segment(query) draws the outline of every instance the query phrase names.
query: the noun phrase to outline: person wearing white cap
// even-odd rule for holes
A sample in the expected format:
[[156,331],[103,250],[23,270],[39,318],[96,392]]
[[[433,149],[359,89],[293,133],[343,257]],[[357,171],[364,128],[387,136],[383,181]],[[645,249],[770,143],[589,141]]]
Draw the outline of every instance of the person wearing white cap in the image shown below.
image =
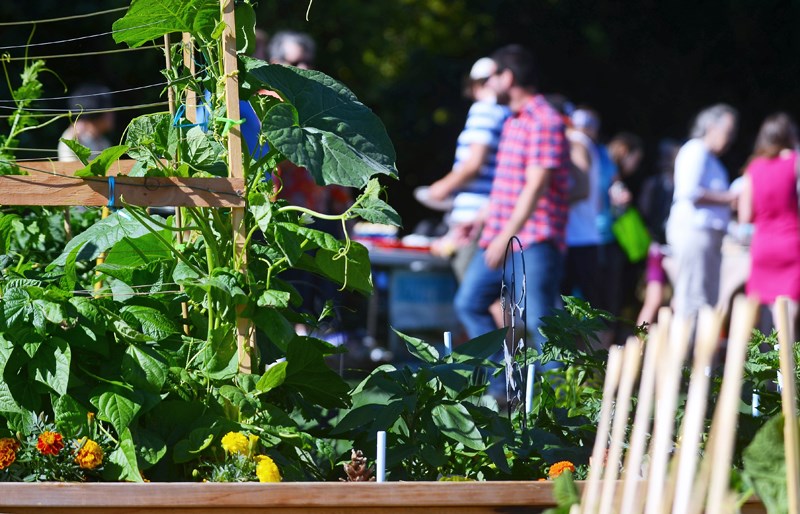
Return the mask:
[[465,92],[467,97],[474,101],[469,110],[464,128],[458,138],[453,168],[442,178],[433,183],[422,196],[418,195],[421,201],[444,202],[452,197],[452,207],[447,218],[452,230],[439,247],[445,253],[449,250],[456,252],[454,260],[454,271],[459,279],[475,250],[477,234],[467,234],[461,228],[470,225],[487,202],[496,166],[496,154],[503,125],[510,114],[508,107],[497,104],[494,91],[486,87],[486,82],[498,68],[492,58],[484,57],[477,60],[471,68]]

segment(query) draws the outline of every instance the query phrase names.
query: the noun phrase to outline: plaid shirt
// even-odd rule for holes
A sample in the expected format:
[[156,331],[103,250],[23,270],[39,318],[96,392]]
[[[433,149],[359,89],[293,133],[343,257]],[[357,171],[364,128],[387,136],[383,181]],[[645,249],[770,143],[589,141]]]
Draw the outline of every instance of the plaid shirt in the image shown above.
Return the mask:
[[552,173],[548,188],[543,192],[527,221],[517,235],[524,247],[540,242],[551,241],[561,250],[565,250],[565,228],[568,215],[569,147],[563,120],[541,95],[535,95],[520,111],[505,122],[497,155],[497,166],[490,196],[490,210],[480,241],[481,247],[486,248],[507,223],[518,200],[518,196],[526,181],[526,168],[533,166],[549,169]]

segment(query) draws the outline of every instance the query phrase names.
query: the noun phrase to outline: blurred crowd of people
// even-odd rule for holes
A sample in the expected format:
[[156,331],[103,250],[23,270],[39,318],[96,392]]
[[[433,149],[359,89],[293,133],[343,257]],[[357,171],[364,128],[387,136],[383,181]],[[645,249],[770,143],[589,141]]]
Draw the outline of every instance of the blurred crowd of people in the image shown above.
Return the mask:
[[[729,294],[720,297],[723,241],[749,248],[750,261],[739,265],[738,274],[746,278],[746,292],[770,308],[778,295],[789,296],[792,319],[796,318],[800,289],[800,235],[798,224],[797,130],[791,118],[783,112],[768,117],[763,123],[751,156],[733,183],[729,179],[740,172],[726,169],[720,158],[735,141],[739,113],[727,104],[712,105],[697,114],[687,141],[660,140],[654,170],[645,180],[637,180],[646,147],[638,136],[623,131],[604,143],[601,137],[601,115],[590,106],[575,106],[561,95],[543,95],[538,88],[538,74],[532,54],[524,47],[512,44],[478,60],[470,70],[466,92],[472,103],[458,142],[453,168],[429,187],[419,189],[415,195],[424,204],[444,211],[449,232],[431,245],[432,253],[451,258],[459,286],[453,305],[468,337],[472,338],[504,325],[498,302],[503,269],[523,258],[527,276],[522,290],[527,307],[521,313],[536,347],[545,343],[538,329],[541,318],[559,307],[561,295],[576,296],[629,322],[612,323],[604,337],[606,344],[621,343],[638,326],[653,322],[660,307],[670,305],[677,316],[693,320],[704,304],[726,310]],[[519,242],[522,250],[506,252],[512,238]]]

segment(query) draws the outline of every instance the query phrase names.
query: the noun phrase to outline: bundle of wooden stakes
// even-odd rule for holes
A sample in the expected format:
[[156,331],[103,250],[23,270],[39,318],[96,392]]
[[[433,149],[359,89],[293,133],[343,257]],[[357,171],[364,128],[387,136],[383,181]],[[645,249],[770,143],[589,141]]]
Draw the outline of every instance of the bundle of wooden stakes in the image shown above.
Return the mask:
[[[689,352],[691,331],[689,322],[672,318],[669,308],[661,310],[645,344],[635,338],[610,350],[596,441],[580,504],[573,505],[570,514],[724,514],[737,512],[735,493],[730,490],[729,483],[746,353],[759,308],[755,300],[738,297],[734,301],[720,394],[716,403],[709,434],[704,434],[705,415],[708,405],[712,361],[719,345],[722,322],[721,314],[708,307],[699,313],[684,413],[677,435],[675,431],[684,360]],[[790,512],[798,513],[798,494],[800,490],[796,402],[795,371],[787,300],[779,297],[776,310],[783,386],[781,390],[784,416],[787,478]],[[629,429],[631,400],[638,378],[638,389],[633,424]]]

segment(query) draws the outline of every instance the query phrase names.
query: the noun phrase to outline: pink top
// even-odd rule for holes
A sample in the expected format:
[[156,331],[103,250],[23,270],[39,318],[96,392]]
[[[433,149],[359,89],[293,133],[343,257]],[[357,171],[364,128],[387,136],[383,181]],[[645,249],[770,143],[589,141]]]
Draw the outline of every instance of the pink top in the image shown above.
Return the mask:
[[772,158],[756,158],[749,165],[746,172],[752,182],[753,200],[753,218],[754,232],[751,244],[751,271],[746,287],[747,293],[757,296],[763,304],[772,304],[778,295],[786,295],[796,301],[800,300],[800,223],[798,219],[798,204],[796,170],[797,153]]

